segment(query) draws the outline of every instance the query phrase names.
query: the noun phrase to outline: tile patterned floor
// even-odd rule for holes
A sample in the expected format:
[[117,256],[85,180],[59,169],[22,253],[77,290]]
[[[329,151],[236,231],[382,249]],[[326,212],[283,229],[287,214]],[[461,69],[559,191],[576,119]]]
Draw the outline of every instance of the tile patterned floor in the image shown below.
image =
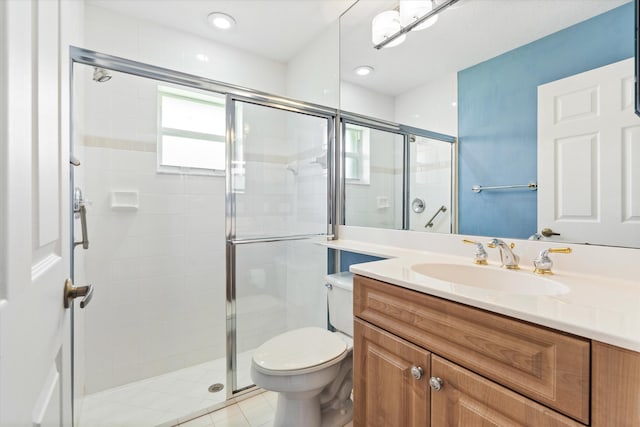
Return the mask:
[[261,427],[272,426],[277,398],[277,394],[272,392],[265,392],[227,407],[205,415],[182,424],[179,427]]
[[[268,391],[227,407],[181,424],[178,427],[269,427],[273,426],[273,421],[277,399],[277,393]],[[353,427],[351,422],[343,427]]]

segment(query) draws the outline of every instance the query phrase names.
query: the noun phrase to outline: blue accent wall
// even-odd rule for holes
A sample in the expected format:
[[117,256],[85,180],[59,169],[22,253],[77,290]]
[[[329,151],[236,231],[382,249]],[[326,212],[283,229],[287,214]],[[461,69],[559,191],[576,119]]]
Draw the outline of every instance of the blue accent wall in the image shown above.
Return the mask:
[[349,267],[353,264],[356,264],[368,262],[383,260],[384,258],[357,253],[345,251],[340,251],[340,271],[349,271]]
[[529,190],[512,190],[475,193],[470,190],[473,185],[499,185],[522,184],[537,180],[537,86],[634,56],[634,6],[631,2],[610,11],[466,69],[458,72],[459,170],[459,233],[500,237],[526,238],[537,231],[537,192]]

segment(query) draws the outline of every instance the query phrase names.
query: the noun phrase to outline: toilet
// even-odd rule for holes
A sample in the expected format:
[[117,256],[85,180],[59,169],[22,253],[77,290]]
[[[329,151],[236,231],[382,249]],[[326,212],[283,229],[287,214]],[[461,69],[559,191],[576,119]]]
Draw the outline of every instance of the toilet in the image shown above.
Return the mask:
[[274,426],[336,427],[346,425],[352,418],[352,408],[351,393],[352,389],[353,309],[353,273],[343,272],[326,276],[328,293],[329,322],[337,330],[333,333],[325,328],[315,327],[307,327],[289,331],[270,339],[254,351],[251,367],[251,378],[258,387],[278,393],[278,402],[275,415]]

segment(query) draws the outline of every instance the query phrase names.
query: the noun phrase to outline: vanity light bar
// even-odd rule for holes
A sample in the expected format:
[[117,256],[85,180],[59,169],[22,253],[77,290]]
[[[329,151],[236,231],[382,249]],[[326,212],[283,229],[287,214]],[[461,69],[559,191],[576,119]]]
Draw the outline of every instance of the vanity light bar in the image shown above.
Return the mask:
[[434,7],[430,12],[429,12],[420,18],[404,27],[394,34],[386,38],[378,44],[374,45],[374,48],[379,50],[395,40],[404,34],[409,32],[422,23],[432,17],[436,15],[450,6],[459,1],[460,0],[445,0],[444,2],[438,5],[436,1]]

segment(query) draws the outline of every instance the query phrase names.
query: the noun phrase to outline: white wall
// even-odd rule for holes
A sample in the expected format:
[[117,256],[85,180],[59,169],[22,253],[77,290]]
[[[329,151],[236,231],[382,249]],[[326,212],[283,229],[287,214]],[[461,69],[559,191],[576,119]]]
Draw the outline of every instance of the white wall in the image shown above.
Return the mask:
[[339,21],[336,21],[315,37],[292,58],[287,62],[287,96],[292,98],[335,108],[339,108]]
[[457,73],[452,73],[408,91],[395,97],[395,122],[450,135],[457,136]]
[[393,121],[395,114],[395,102],[394,97],[375,92],[358,85],[343,81],[340,84],[340,108],[345,111],[361,114],[375,118],[389,121]]
[[[285,64],[264,58],[192,35],[144,21],[132,18],[98,7],[87,4],[85,16],[86,38],[84,47],[100,52],[205,77],[223,82],[242,86],[280,95],[286,95],[286,86],[285,81],[287,69]],[[208,58],[207,62],[198,59],[198,55],[204,55]]]

